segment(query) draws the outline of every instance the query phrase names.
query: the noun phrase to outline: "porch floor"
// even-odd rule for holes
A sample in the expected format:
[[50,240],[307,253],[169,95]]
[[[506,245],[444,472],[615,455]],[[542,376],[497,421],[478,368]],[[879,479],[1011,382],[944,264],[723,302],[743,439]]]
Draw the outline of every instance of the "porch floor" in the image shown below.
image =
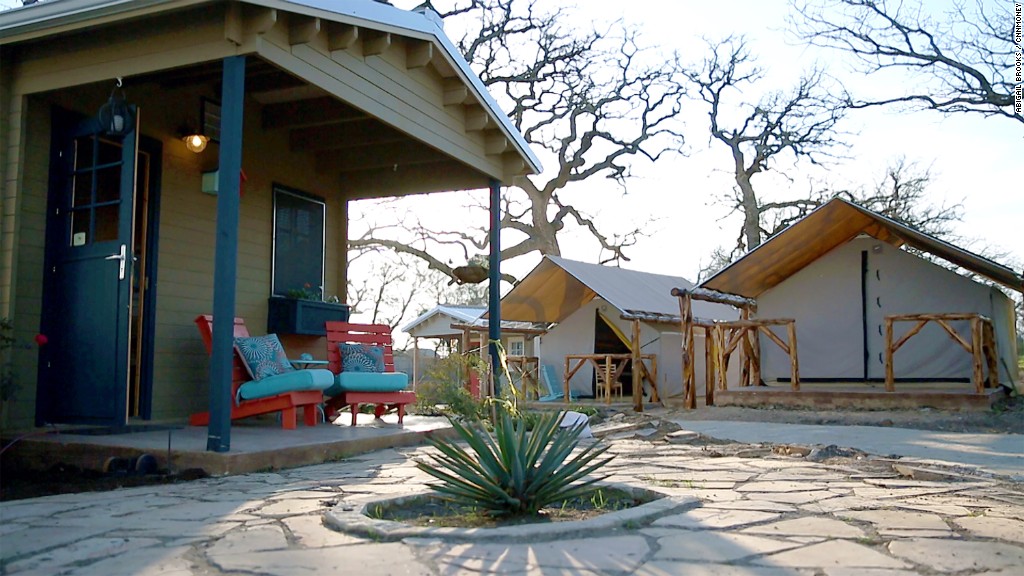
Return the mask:
[[[930,408],[945,410],[982,411],[991,409],[994,403],[1005,396],[1003,388],[986,389],[984,393],[979,394],[974,391],[973,384],[960,382],[897,382],[893,392],[887,392],[883,382],[800,382],[800,391],[793,391],[786,382],[754,387],[733,388],[715,391],[714,404],[720,406],[763,407],[770,405],[788,408],[872,410]],[[705,399],[698,397],[698,403],[703,404]]]
[[133,426],[137,431],[121,434],[98,434],[78,426],[36,430],[19,434],[5,433],[1,441],[4,446],[14,442],[3,454],[2,466],[33,470],[46,470],[57,464],[70,465],[89,470],[101,470],[109,457],[133,458],[145,453],[153,455],[161,469],[176,472],[199,468],[211,475],[223,475],[317,464],[385,448],[420,444],[428,436],[445,433],[451,429],[446,418],[406,415],[403,426],[397,425],[397,415],[389,414],[378,421],[370,414],[360,414],[357,427],[349,426],[350,417],[344,414],[337,423],[283,430],[275,418],[255,418],[234,422],[231,431],[231,451],[224,453],[206,452],[207,427],[156,424]]

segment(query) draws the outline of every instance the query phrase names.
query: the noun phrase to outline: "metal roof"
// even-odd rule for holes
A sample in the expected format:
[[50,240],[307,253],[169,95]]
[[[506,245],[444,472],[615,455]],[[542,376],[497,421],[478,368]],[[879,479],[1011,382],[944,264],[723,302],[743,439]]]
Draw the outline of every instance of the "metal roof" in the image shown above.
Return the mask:
[[705,281],[700,286],[728,293],[754,298],[777,285],[828,252],[863,233],[897,247],[906,245],[931,254],[1018,292],[1024,292],[1024,276],[998,263],[934,237],[843,199],[834,198]]
[[[521,134],[502,110],[433,17],[420,12],[404,10],[372,0],[244,0],[245,3],[313,16],[328,20],[391,32],[423,40],[432,40],[441,50],[442,54],[481,103],[490,117],[512,143],[534,173],[542,172],[541,164]],[[126,18],[142,9],[149,14],[205,4],[219,3],[218,0],[51,0],[0,12],[0,45],[6,37],[52,29],[59,30],[97,18],[117,18],[122,15]]]
[[[595,297],[601,298],[624,314],[666,318],[677,318],[679,314],[679,301],[670,293],[673,288],[693,288],[693,284],[684,278],[643,272],[570,260],[561,257],[545,256],[541,263],[501,300],[501,315],[504,320],[553,323],[562,321]],[[736,312],[727,306],[701,302],[695,304],[694,315],[709,319],[736,318]]]
[[464,306],[439,305],[422,314],[400,329],[404,332],[410,333],[417,327],[440,315],[445,315],[459,323],[472,323],[477,321],[484,312],[486,312],[486,307]]

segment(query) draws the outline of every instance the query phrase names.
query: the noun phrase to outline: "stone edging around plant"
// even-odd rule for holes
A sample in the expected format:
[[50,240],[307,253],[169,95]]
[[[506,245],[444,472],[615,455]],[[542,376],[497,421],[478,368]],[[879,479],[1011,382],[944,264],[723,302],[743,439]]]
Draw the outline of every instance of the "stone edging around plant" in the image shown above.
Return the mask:
[[671,495],[651,489],[615,483],[600,483],[596,485],[618,488],[634,495],[655,495],[658,499],[635,507],[611,512],[584,520],[530,524],[485,528],[425,527],[371,518],[367,513],[372,507],[387,504],[396,505],[432,493],[425,490],[401,497],[374,500],[351,506],[340,503],[333,509],[324,514],[323,522],[329,528],[349,534],[371,538],[378,541],[397,541],[407,538],[435,538],[444,540],[471,541],[500,540],[506,542],[522,542],[545,541],[555,538],[582,537],[593,535],[594,531],[612,529],[632,525],[646,525],[661,517],[699,506],[699,501],[696,497]]

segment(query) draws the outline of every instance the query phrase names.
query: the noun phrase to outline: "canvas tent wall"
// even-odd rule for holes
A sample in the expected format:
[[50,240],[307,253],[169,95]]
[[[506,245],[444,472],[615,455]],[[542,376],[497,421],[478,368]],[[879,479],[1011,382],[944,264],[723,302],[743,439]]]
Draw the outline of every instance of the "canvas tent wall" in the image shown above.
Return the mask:
[[[907,250],[930,255],[995,284],[1024,294],[1024,277],[1009,268],[845,200],[834,198],[702,283],[703,287],[759,300],[758,317],[796,317],[801,378],[856,379],[881,377],[877,354],[884,353],[884,328],[879,328],[887,314],[976,312],[992,319],[998,351],[999,381],[1005,385],[1016,385],[1020,377],[1016,361],[1015,320],[1012,302],[1003,292],[932,263]],[[965,352],[937,328],[929,326],[897,352],[894,360],[897,379],[964,378]],[[779,358],[771,346],[762,341],[765,379],[780,378]],[[910,327],[897,325],[897,338]]]
[[[966,312],[982,314],[992,320],[999,352],[999,381],[1007,383],[1017,379],[1013,335],[1013,302],[998,289],[978,283],[919,257],[869,237],[853,240],[831,251],[758,298],[758,316],[795,318],[798,332],[798,351],[802,378],[842,380],[883,379],[885,375],[884,317],[888,315],[945,312]],[[931,323],[896,352],[894,365],[897,379],[917,380],[967,379],[971,377],[971,357],[936,324]],[[763,376],[766,380],[789,378],[789,358],[776,347],[762,343]],[[897,323],[894,332],[897,339],[912,327],[912,323]],[[962,334],[969,334],[966,320],[951,323]]]
[[[678,334],[679,323],[668,320],[679,315],[678,300],[670,294],[673,287],[689,288],[694,285],[682,277],[649,273],[576,261],[546,255],[542,262],[502,299],[502,318],[506,320],[551,323],[557,324],[543,336],[538,346],[540,362],[554,366],[558,378],[563,377],[565,356],[569,354],[594,354],[596,313],[603,308],[603,315],[627,336],[632,333],[631,322],[622,318],[622,314],[646,314],[666,321],[642,321],[640,340],[643,353],[652,353],[658,356],[658,384],[661,395],[682,393],[681,378],[681,353]],[[739,313],[727,306],[698,301],[694,309],[697,316],[708,319],[736,319]],[[586,366],[575,375],[570,383],[571,389],[587,396],[593,393],[593,370]],[[697,352],[703,359],[703,348]]]

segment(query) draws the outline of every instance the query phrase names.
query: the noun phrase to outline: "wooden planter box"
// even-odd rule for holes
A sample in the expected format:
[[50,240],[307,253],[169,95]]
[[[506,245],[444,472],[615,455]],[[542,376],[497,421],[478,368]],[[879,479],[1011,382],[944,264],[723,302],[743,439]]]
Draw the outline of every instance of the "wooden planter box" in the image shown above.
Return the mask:
[[325,321],[348,321],[350,308],[347,304],[335,303],[279,297],[271,297],[268,302],[268,317],[267,332],[278,334],[292,334],[318,336],[326,336]]

